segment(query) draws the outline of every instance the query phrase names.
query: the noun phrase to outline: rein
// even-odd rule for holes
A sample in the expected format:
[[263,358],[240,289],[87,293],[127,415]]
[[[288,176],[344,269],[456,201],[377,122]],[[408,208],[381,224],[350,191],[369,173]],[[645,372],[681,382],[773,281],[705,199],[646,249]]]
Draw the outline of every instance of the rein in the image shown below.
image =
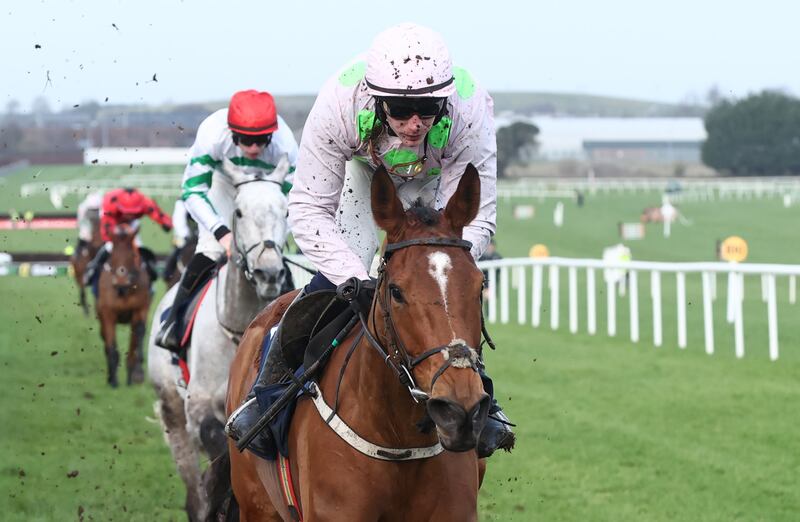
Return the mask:
[[[236,232],[237,228],[238,218],[237,210],[233,215],[232,222],[233,244],[233,248],[236,255],[233,260],[237,267],[241,269],[246,279],[251,285],[255,285],[252,271],[247,260],[247,255],[251,253],[256,247],[262,246],[258,254],[259,258],[268,248],[274,250],[283,263],[284,259],[282,252],[282,248],[279,249],[276,243],[272,239],[257,242],[249,246],[240,246],[237,240]],[[248,183],[259,182],[268,182],[282,185],[278,181],[262,178],[256,178],[256,179],[244,181],[235,185],[236,188]]]
[[388,262],[395,251],[415,246],[434,246],[453,247],[470,250],[472,245],[469,241],[453,238],[419,238],[388,244],[378,270],[379,275],[376,285],[375,297],[371,309],[372,329],[377,332],[376,324],[377,304],[380,304],[385,328],[389,334],[388,349],[370,332],[365,316],[359,312],[359,318],[368,343],[382,358],[387,365],[397,376],[401,384],[406,387],[415,402],[426,401],[430,398],[428,393],[419,388],[414,379],[412,373],[415,367],[435,354],[443,353],[445,361],[435,373],[431,383],[431,390],[438,379],[449,367],[470,368],[477,372],[480,363],[478,351],[470,346],[462,339],[453,340],[450,344],[437,346],[429,349],[417,356],[412,358],[399,336],[389,305],[390,295],[390,288],[387,281],[388,271]]

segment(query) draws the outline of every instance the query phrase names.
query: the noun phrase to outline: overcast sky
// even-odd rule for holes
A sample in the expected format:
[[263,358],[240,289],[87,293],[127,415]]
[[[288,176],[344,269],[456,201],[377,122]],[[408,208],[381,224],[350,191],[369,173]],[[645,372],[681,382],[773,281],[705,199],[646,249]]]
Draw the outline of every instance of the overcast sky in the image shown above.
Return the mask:
[[672,102],[704,97],[710,87],[717,84],[724,95],[738,97],[770,87],[800,94],[800,1],[623,0],[475,1],[395,0],[391,2],[338,0],[310,2],[299,0],[156,1],[2,0],[0,10],[0,112],[14,98],[27,110],[34,98],[44,95],[55,109],[90,100],[146,104],[223,100],[239,89],[256,88],[279,94],[314,94],[327,77],[366,47],[381,29],[406,20],[431,26],[444,35],[456,63],[468,69],[477,80],[493,91],[535,91],[585,93]]

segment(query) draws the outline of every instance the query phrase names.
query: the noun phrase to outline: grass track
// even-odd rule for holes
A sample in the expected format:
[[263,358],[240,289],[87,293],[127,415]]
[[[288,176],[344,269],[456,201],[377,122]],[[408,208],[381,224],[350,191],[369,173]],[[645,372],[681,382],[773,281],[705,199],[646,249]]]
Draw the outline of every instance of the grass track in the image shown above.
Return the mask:
[[[481,500],[482,520],[795,520],[800,504],[796,479],[800,470],[800,431],[793,413],[800,398],[797,362],[770,363],[758,356],[737,360],[731,355],[706,356],[701,350],[654,349],[644,344],[632,345],[618,340],[509,325],[492,329],[501,349],[486,356],[501,399],[518,426],[518,449],[492,458]],[[0,289],[10,302],[27,304],[0,310],[0,324],[11,326],[0,331],[0,366],[5,386],[0,422],[15,429],[2,431],[1,507],[5,520],[58,520],[76,517],[80,505],[95,520],[181,520],[182,489],[158,429],[147,417],[152,417],[152,392],[148,386],[110,390],[104,385],[104,363],[95,321],[83,318],[74,303],[73,288],[66,278],[1,279]],[[66,475],[75,469],[80,473],[72,479]]]
[[[673,278],[664,277],[664,347],[652,347],[648,277],[640,277],[641,342],[629,342],[627,300],[618,299],[617,338],[605,336],[605,297],[598,285],[598,335],[568,335],[566,299],[561,298],[561,330],[550,331],[547,298],[540,330],[514,324],[491,328],[500,349],[486,356],[501,401],[518,427],[519,442],[515,453],[492,458],[481,498],[481,520],[662,520],[667,521],[796,520],[800,509],[800,427],[797,422],[800,365],[800,306],[788,306],[785,279],[778,282],[781,360],[768,363],[766,313],[757,279],[747,281],[745,309],[746,358],[738,361],[733,355],[732,328],[724,321],[725,281],[720,276],[714,317],[717,353],[711,358],[703,352],[699,278],[687,278],[688,349],[677,350]],[[5,428],[0,436],[0,510],[3,520],[57,520],[77,518],[81,507],[86,520],[182,520],[183,490],[157,426],[151,422],[153,394],[149,386],[109,390],[104,383],[104,362],[96,321],[83,318],[77,306],[72,282],[65,278],[5,278],[0,278],[0,294],[7,305],[0,310],[0,376],[5,384],[0,419]],[[658,226],[649,226],[646,240],[630,243],[635,260],[712,261],[715,239],[739,233],[750,243],[750,261],[800,263],[797,235],[800,207],[783,208],[776,199],[680,205],[693,227],[676,226],[670,239],[661,238]],[[554,256],[599,257],[603,247],[617,242],[616,222],[637,220],[642,207],[659,203],[658,194],[591,196],[582,210],[567,201],[565,227],[552,226],[553,201],[536,202],[536,220],[512,221],[510,202],[499,202],[498,245],[505,257],[525,256],[532,243],[546,243]],[[0,206],[43,211],[51,207],[46,197],[20,201],[15,190],[29,178],[54,179],[83,175],[85,167],[33,168],[3,179]],[[60,251],[74,232],[0,231],[0,250]],[[144,220],[143,239],[159,251],[167,250],[168,236]],[[116,176],[128,170],[93,168],[92,176]],[[585,311],[581,302],[580,331],[585,333]],[[561,270],[561,286],[566,290],[566,273]]]

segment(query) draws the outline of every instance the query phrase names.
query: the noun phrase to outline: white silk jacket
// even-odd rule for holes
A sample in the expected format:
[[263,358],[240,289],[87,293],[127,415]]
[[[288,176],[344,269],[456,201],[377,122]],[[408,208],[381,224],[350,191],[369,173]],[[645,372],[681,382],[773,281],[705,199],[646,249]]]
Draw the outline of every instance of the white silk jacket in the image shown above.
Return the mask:
[[[369,137],[382,125],[376,120],[374,98],[367,93],[364,77],[366,62],[358,60],[346,67],[324,85],[313,107],[303,130],[293,187],[289,195],[289,222],[295,241],[307,258],[335,285],[353,276],[366,279],[367,273],[359,257],[348,247],[337,228],[335,218],[345,174],[345,162],[355,160],[367,163],[374,169],[378,167],[368,149]],[[463,238],[473,243],[471,254],[477,259],[481,255],[495,230],[496,212],[496,142],[492,100],[488,93],[476,83],[464,69],[453,67],[457,92],[448,98],[446,116],[429,131],[426,142],[414,149],[402,147],[400,139],[387,133],[385,129],[374,140],[374,153],[389,170],[393,167],[404,175],[415,173],[414,178],[439,177],[435,205],[439,209],[443,208],[455,190],[467,164],[472,163],[479,171],[481,183],[481,204],[475,220],[464,228]],[[428,156],[426,160],[406,167],[396,167]]]

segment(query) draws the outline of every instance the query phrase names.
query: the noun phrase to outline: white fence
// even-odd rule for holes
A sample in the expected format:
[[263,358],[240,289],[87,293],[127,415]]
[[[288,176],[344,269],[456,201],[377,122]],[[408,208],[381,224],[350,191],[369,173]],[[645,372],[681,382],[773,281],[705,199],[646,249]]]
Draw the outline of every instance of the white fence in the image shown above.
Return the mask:
[[[662,313],[663,304],[662,275],[674,273],[677,320],[677,344],[682,349],[687,347],[687,312],[686,283],[687,275],[699,274],[702,284],[703,319],[705,350],[709,355],[715,351],[713,304],[716,299],[717,274],[727,275],[727,295],[726,320],[733,324],[735,355],[741,359],[745,353],[744,318],[744,275],[761,277],[762,300],[766,303],[769,355],[771,360],[777,360],[779,355],[777,296],[777,278],[786,278],[788,285],[788,300],[790,304],[796,304],[796,280],[800,272],[800,265],[707,263],[673,263],[636,261],[611,263],[600,260],[557,258],[520,258],[479,262],[479,268],[488,271],[488,322],[509,323],[512,279],[517,290],[516,299],[517,323],[524,324],[529,320],[533,327],[541,326],[544,291],[544,272],[547,267],[549,298],[550,327],[554,330],[559,328],[561,294],[559,272],[561,268],[567,269],[567,290],[569,332],[577,334],[579,325],[579,297],[578,278],[579,270],[585,272],[586,331],[592,335],[597,332],[596,271],[601,269],[600,278],[608,270],[627,271],[626,288],[612,281],[605,280],[607,334],[613,337],[617,332],[617,292],[623,289],[627,295],[631,342],[640,341],[639,284],[640,274],[649,273],[652,308],[652,330],[653,344],[658,347],[664,343]],[[530,293],[527,284],[528,273],[531,277]],[[530,304],[530,318],[526,312]]]
[[498,182],[498,197],[508,201],[513,198],[574,198],[577,191],[587,194],[611,194],[640,193],[654,191],[663,192],[670,190],[673,201],[711,201],[719,199],[744,199],[791,196],[795,200],[800,199],[800,177],[744,177],[740,178],[712,178],[704,179],[682,178],[642,178],[620,178],[542,179],[526,178],[518,180],[503,180]]

